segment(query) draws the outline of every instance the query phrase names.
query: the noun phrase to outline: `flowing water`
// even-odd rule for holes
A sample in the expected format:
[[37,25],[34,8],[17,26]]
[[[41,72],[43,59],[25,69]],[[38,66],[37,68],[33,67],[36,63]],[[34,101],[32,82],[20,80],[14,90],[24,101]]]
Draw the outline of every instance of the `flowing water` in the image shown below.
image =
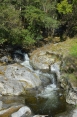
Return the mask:
[[[16,63],[17,62],[26,67],[37,74],[38,74],[42,82],[41,86],[31,89],[30,89],[26,91],[26,95],[24,96],[4,96],[0,97],[0,101],[1,99],[3,103],[4,101],[4,109],[9,107],[10,106],[20,104],[24,104],[30,107],[33,113],[33,115],[37,114],[42,115],[47,115],[49,117],[56,117],[54,116],[61,117],[71,117],[67,115],[69,114],[66,115],[68,116],[65,116],[65,112],[67,112],[67,114],[70,110],[70,113],[72,109],[69,109],[67,111],[67,106],[66,102],[65,93],[63,89],[62,90],[58,84],[58,80],[56,80],[60,78],[60,69],[58,64],[56,63],[54,63],[54,64],[50,66],[50,71],[47,73],[43,73],[42,71],[38,70],[34,70],[32,66],[30,65],[29,60],[28,54],[25,53],[20,50],[17,50],[14,54],[13,59],[14,59]],[[62,116],[57,116],[62,112],[64,112],[64,115]],[[72,106],[70,107],[72,108]]]
[[[47,115],[49,117],[55,117],[57,113],[58,114],[62,112],[66,112],[68,110],[66,102],[65,94],[64,90],[60,88],[60,85],[58,85],[58,80],[60,77],[60,70],[59,63],[55,63],[50,66],[50,69],[48,73],[43,73],[42,71],[38,70],[34,70],[32,66],[30,65],[29,60],[28,54],[24,53],[20,50],[17,50],[14,54],[14,60],[24,66],[31,70],[34,73],[38,75],[42,82],[41,86],[26,90],[26,94],[23,98],[25,105],[29,106],[31,109],[34,115],[36,114],[43,115]],[[22,102],[22,97],[19,98],[21,98],[19,102]]]
[[44,79],[44,77],[45,77],[49,79],[50,81],[50,83],[49,84],[44,86],[38,87],[30,91],[29,89],[29,91],[25,97],[25,104],[29,106],[32,110],[34,113],[35,114],[42,114],[47,115],[51,117],[52,116],[54,117],[55,115],[56,114],[62,112],[66,110],[66,103],[65,98],[64,91],[58,87],[57,82],[57,76],[58,78],[60,77],[60,73],[58,64],[55,63],[55,64],[51,66],[51,72],[49,73],[44,73],[38,70],[33,70],[33,69],[29,62],[29,58],[27,54],[23,55],[25,56],[25,61],[21,63],[23,65],[33,71],[39,75],[39,78],[42,74]]
[[[24,53],[20,50],[16,50],[16,52],[14,52],[14,59],[17,63],[18,62],[22,65],[26,67],[37,74],[38,74],[42,82],[42,85],[38,87],[31,89],[30,89],[26,91],[27,93],[25,97],[24,96],[25,100],[25,105],[29,106],[32,110],[33,113],[35,114],[39,114],[48,115],[50,117],[54,117],[55,115],[56,114],[62,112],[66,110],[66,104],[65,95],[63,89],[60,89],[60,87],[58,85],[57,77],[59,80],[60,76],[60,69],[58,64],[56,63],[54,63],[54,64],[50,66],[50,72],[48,73],[43,73],[42,71],[38,70],[34,70],[32,66],[30,65],[29,60],[28,54]],[[23,63],[22,61],[23,59]]]

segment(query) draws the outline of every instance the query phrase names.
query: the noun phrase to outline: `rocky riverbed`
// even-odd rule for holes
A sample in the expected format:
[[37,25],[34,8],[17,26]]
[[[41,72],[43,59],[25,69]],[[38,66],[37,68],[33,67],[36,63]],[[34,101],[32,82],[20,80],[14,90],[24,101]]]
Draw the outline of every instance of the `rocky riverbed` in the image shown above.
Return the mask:
[[[73,41],[68,39],[67,41],[54,44],[48,44],[43,46],[45,47],[38,48],[29,54],[30,58],[30,62],[26,53],[21,51],[22,50],[16,50],[12,48],[7,49],[9,48],[8,47],[4,50],[0,49],[1,50],[0,67],[0,117],[10,117],[8,116],[15,117],[25,117],[34,116],[36,113],[36,117],[52,116],[61,117],[76,117],[77,113],[76,114],[77,109],[75,108],[77,103],[77,66],[77,62],[76,58],[71,56],[70,53],[70,47],[73,43]],[[62,112],[65,111],[65,112],[61,114],[57,114]],[[43,110],[41,109],[45,107],[47,107]],[[74,41],[75,44],[77,41],[75,40]],[[10,56],[12,52],[13,56]],[[71,105],[68,107],[69,103]],[[53,107],[54,109],[56,111],[53,111]]]

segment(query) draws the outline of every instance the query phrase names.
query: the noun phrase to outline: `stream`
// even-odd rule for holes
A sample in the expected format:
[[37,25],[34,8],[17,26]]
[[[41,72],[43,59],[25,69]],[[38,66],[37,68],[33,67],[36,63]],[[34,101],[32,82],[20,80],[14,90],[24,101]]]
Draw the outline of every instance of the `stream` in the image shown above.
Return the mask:
[[27,54],[24,54],[25,61],[20,64],[28,68],[34,72],[38,74],[41,80],[44,80],[44,76],[45,77],[50,80],[50,83],[47,85],[42,85],[41,87],[37,87],[34,89],[30,91],[30,88],[28,92],[27,90],[27,95],[25,97],[25,104],[31,108],[34,114],[38,114],[47,115],[51,117],[52,117],[56,116],[54,115],[57,114],[66,110],[66,105],[65,94],[63,90],[64,89],[61,89],[58,85],[57,77],[60,77],[60,73],[59,68],[57,64],[52,65],[51,68],[52,72],[51,74],[51,70],[49,73],[43,73],[42,71],[38,70],[34,70],[30,64],[29,62],[29,58]]
[[[39,76],[39,77],[41,81],[41,85],[37,86],[33,88],[28,88],[26,89],[26,93],[25,95],[15,96],[4,96],[0,97],[0,101],[1,99],[4,104],[3,106],[6,108],[7,108],[12,105],[22,104],[26,104],[24,105],[27,106],[31,109],[33,115],[44,115],[50,117],[54,117],[59,114],[67,111],[68,110],[72,110],[73,108],[71,105],[71,109],[68,109],[68,107],[70,107],[66,102],[66,94],[64,90],[60,85],[58,81],[58,80],[60,77],[60,69],[58,64],[56,63],[55,63],[50,66],[50,70],[48,72],[44,72],[38,69],[39,70],[34,69],[33,66],[30,65],[30,61],[28,55],[29,54],[25,54],[27,53],[20,51],[22,50],[16,50],[14,54],[13,52],[13,60],[16,61],[14,62],[26,67],[25,68],[29,69],[28,70],[32,72],[37,76]],[[33,79],[33,82],[38,82],[38,80],[34,81]],[[18,67],[16,70],[18,71]],[[9,71],[11,69],[10,67]],[[59,116],[58,116],[56,117],[61,117]],[[16,73],[18,73],[17,71]],[[31,77],[30,75],[29,77]],[[11,105],[10,103],[11,101]],[[25,117],[24,115],[23,117]]]

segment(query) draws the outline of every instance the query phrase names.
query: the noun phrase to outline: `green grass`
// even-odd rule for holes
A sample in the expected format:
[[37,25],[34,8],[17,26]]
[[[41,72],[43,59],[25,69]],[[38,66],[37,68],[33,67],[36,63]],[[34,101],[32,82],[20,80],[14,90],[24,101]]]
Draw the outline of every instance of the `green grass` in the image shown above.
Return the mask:
[[70,54],[75,57],[77,57],[77,43],[75,43],[70,49]]
[[70,82],[72,86],[77,87],[77,79],[76,75],[75,75],[72,73],[69,74],[68,72],[65,76],[67,77],[69,82]]

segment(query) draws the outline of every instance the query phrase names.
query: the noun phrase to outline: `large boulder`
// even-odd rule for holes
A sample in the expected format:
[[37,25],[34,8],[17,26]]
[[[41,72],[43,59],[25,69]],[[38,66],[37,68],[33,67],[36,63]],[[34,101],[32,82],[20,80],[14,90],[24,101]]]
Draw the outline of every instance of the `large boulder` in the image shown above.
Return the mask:
[[26,89],[30,88],[34,88],[40,85],[41,84],[41,80],[39,78],[38,74],[36,74],[36,73],[21,65],[15,64],[10,64],[12,65],[0,66],[0,94],[5,95],[16,95],[25,94],[26,90]]
[[61,62],[61,55],[55,52],[53,52],[51,51],[38,49],[34,51],[31,55],[30,59],[30,63],[33,67],[34,69],[38,69],[44,72],[48,72],[49,70],[49,66],[54,63],[57,62]]
[[67,103],[76,105],[77,103],[77,59],[74,55],[74,57],[69,55],[70,56],[65,57],[63,60],[63,66],[62,64],[61,69],[62,71],[60,80],[61,84],[61,87],[65,89],[66,91],[66,99]]

